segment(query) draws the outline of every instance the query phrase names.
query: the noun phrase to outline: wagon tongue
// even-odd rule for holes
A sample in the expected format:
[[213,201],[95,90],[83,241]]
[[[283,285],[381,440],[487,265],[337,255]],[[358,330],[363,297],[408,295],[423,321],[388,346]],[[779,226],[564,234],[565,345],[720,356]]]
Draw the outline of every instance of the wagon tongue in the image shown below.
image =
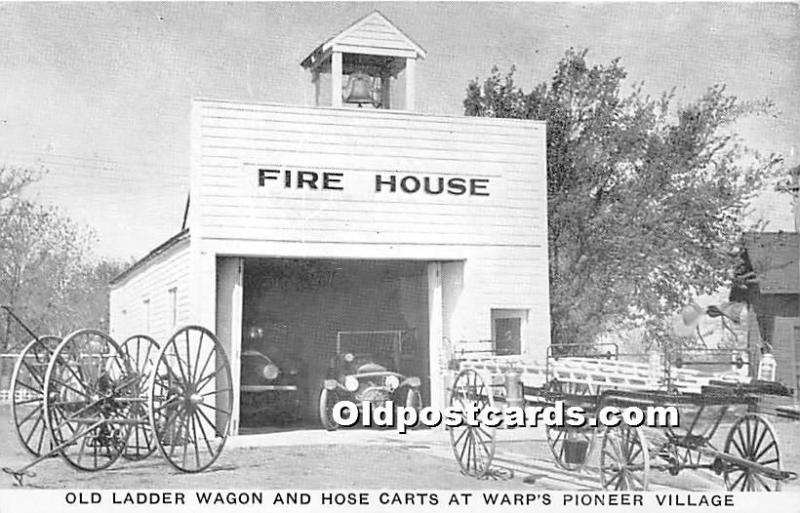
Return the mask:
[[3,467],[2,471],[12,476],[16,481],[18,486],[23,487],[23,478],[28,477],[32,478],[36,476],[35,472],[29,471],[17,471],[8,467]]

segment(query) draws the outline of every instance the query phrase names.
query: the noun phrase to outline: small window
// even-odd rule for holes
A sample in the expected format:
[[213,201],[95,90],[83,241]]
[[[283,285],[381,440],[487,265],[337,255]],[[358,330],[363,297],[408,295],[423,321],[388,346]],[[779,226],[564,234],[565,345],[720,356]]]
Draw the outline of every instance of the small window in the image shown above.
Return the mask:
[[501,355],[516,355],[521,354],[522,344],[524,337],[527,319],[527,310],[501,309],[492,309],[491,313],[492,329],[492,333],[496,354]]
[[171,325],[174,330],[177,324],[178,313],[177,315],[177,287],[169,288],[169,302],[171,310]]

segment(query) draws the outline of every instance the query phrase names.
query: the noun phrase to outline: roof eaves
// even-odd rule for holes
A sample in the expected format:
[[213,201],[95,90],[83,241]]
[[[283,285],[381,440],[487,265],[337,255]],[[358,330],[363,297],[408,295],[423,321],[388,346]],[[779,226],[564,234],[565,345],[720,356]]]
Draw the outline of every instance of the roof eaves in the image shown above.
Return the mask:
[[189,239],[189,229],[187,228],[173,236],[152,250],[145,256],[134,263],[128,268],[110,280],[108,284],[114,285],[125,279],[129,275],[146,264],[184,240]]

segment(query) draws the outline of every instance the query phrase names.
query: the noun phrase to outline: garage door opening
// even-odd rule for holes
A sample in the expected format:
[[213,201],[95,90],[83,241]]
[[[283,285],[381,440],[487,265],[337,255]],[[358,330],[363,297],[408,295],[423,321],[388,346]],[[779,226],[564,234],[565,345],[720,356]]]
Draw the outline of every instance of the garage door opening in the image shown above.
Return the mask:
[[260,258],[244,260],[242,326],[240,425],[243,432],[256,432],[265,428],[319,426],[318,399],[322,385],[337,357],[337,339],[340,352],[351,351],[373,353],[377,363],[407,376],[418,376],[422,384],[423,401],[427,402],[428,364],[428,293],[427,262],[406,261],[280,259]]

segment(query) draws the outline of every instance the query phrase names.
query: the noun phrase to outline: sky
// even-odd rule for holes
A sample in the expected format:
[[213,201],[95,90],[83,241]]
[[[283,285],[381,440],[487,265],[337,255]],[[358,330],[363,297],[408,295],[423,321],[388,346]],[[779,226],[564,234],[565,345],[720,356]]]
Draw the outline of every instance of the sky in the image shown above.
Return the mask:
[[[645,91],[655,95],[675,87],[677,104],[693,101],[714,83],[727,83],[728,91],[744,99],[771,98],[777,107],[774,116],[741,122],[735,127],[748,144],[764,152],[782,154],[788,165],[800,165],[800,9],[791,3],[410,3],[91,3],[0,3],[0,163],[48,169],[46,175],[27,192],[29,197],[57,206],[76,221],[91,226],[97,234],[96,254],[116,258],[140,257],[180,229],[188,190],[190,103],[196,97],[307,105],[314,103],[310,76],[298,63],[320,43],[376,8],[427,51],[427,58],[417,66],[417,110],[424,113],[460,115],[468,81],[487,76],[494,64],[505,70],[515,64],[518,83],[526,90],[548,79],[567,48],[588,48],[591,63],[606,63],[619,56],[631,82],[645,81]],[[770,230],[793,230],[789,197],[766,191],[753,205],[753,218],[765,217]]]

